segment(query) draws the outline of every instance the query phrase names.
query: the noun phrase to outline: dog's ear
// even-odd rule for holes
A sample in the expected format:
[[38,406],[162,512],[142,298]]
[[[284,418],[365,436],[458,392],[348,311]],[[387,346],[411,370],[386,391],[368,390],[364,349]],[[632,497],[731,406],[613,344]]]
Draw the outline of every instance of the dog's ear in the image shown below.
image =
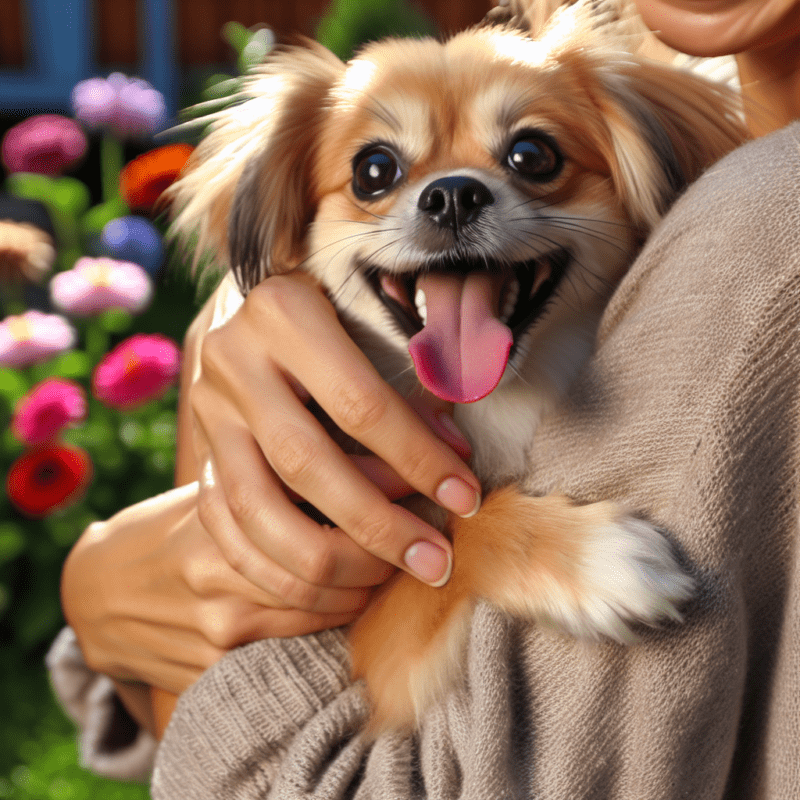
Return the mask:
[[325,117],[329,91],[346,66],[327,49],[307,39],[299,44],[275,49],[264,63],[246,78],[239,102],[217,113],[211,120],[211,131],[194,152],[180,179],[171,188],[173,206],[179,210],[172,226],[173,233],[190,242],[198,260],[208,255],[218,267],[231,268],[244,293],[272,272],[288,269],[300,250],[305,229],[312,216],[310,170],[318,134]]
[[[555,60],[565,63],[574,62],[576,74],[593,75],[598,80],[583,83],[602,115],[609,134],[607,158],[618,193],[634,221],[646,234],[661,217],[680,192],[712,164],[749,138],[741,116],[741,98],[736,92],[691,73],[637,54],[649,35],[631,4],[620,0],[564,0],[536,38],[539,42],[552,43]],[[551,0],[509,0],[510,4],[525,7],[528,15],[551,7]]]
[[608,101],[604,110],[611,136],[613,155],[610,159],[615,183],[635,223],[647,232],[658,221],[680,192],[706,169],[749,138],[740,111],[740,99],[736,93],[693,74],[641,58],[632,57],[600,71]]

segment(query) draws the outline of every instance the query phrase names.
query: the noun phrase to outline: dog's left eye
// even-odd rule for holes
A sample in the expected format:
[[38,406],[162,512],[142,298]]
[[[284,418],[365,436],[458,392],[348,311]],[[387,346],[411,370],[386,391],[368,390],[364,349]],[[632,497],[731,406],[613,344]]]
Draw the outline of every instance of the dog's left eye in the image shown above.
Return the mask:
[[368,199],[389,189],[403,176],[396,156],[387,148],[383,146],[375,146],[363,151],[356,156],[353,163],[353,191],[359,198]]
[[557,147],[549,135],[539,132],[529,131],[515,139],[508,150],[507,159],[508,166],[524,178],[538,182],[544,182],[554,179],[559,173],[563,165],[563,159]]

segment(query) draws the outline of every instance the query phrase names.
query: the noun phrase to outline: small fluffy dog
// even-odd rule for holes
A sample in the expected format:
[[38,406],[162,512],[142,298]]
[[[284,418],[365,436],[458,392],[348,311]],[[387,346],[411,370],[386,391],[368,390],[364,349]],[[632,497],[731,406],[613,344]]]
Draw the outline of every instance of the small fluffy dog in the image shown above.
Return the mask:
[[172,193],[179,211],[174,227],[235,274],[243,293],[271,274],[302,268],[325,288],[349,331],[385,378],[407,396],[423,387],[455,404],[455,420],[473,444],[473,468],[483,483],[485,500],[479,513],[470,519],[443,516],[432,504],[416,510],[443,527],[455,544],[454,570],[446,587],[432,588],[401,572],[381,588],[351,632],[354,677],[365,679],[373,703],[375,729],[408,725],[457,678],[472,608],[483,597],[508,613],[548,624],[574,636],[630,641],[632,625],[674,617],[693,589],[661,533],[612,502],[579,505],[562,496],[530,497],[524,491],[528,450],[541,418],[564,391],[588,355],[602,308],[647,235],[683,187],[745,138],[732,96],[702,79],[627,53],[594,13],[597,4],[578,3],[535,37],[507,25],[480,26],[447,40],[391,40],[369,45],[347,65],[313,42],[277,49],[247,82],[241,103],[220,112]]

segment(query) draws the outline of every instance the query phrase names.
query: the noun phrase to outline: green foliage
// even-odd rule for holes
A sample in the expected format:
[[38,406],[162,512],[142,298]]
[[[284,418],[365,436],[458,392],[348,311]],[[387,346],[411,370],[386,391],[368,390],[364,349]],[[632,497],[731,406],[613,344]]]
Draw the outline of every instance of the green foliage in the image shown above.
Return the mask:
[[[47,682],[43,658],[48,646],[64,623],[59,603],[59,583],[63,562],[73,543],[93,520],[109,517],[121,508],[171,488],[174,468],[177,390],[173,388],[163,397],[126,413],[108,408],[92,398],[86,423],[64,433],[63,439],[88,451],[94,464],[94,480],[81,502],[43,519],[27,519],[13,508],[4,493],[0,493],[0,679],[3,687],[0,704],[0,799],[27,800],[146,800],[146,787],[104,780],[78,766],[74,727],[58,708]],[[173,277],[161,282],[151,307],[136,319],[121,311],[107,312],[93,324],[76,322],[82,335],[77,347],[28,370],[0,369],[0,462],[4,476],[23,448],[10,433],[9,425],[15,405],[34,383],[51,375],[71,378],[88,389],[94,364],[103,353],[134,332],[160,332],[180,341],[197,310],[196,288],[188,282]]]
[[436,35],[436,30],[433,21],[404,0],[334,0],[329,12],[322,20],[316,32],[316,39],[344,60],[349,60],[361,44],[390,36],[413,36]]
[[145,786],[121,783],[101,778],[81,768],[78,763],[74,727],[52,700],[40,652],[23,659],[16,650],[4,649],[0,653],[0,680],[4,689],[0,696],[0,717],[3,721],[0,731],[0,799],[17,800],[135,800],[145,800],[149,795]]

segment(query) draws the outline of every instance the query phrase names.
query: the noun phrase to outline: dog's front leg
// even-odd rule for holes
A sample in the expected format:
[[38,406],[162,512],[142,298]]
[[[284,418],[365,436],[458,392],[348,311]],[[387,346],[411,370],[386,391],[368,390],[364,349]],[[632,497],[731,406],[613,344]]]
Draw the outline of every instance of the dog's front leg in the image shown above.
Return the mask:
[[365,679],[374,709],[372,724],[375,731],[412,725],[425,707],[442,696],[457,678],[463,659],[463,648],[474,602],[483,597],[512,615],[545,623],[581,638],[598,639],[605,636],[627,644],[635,638],[630,625],[638,622],[652,624],[663,618],[679,619],[678,605],[692,595],[693,581],[679,568],[668,542],[652,525],[628,515],[612,501],[577,506],[564,496],[529,497],[511,486],[488,494],[478,515],[468,519],[449,517],[448,528],[454,543],[454,570],[448,585],[437,590],[401,572],[380,589],[375,599],[351,631],[354,677]]
[[608,501],[579,505],[560,495],[533,497],[522,494],[514,487],[506,487],[488,496],[479,514],[468,520],[453,518],[450,524],[454,539],[455,563],[460,563],[463,579],[477,596],[486,598],[513,615],[549,624],[578,638],[599,639],[605,636],[625,644],[634,640],[633,623],[653,624],[665,618],[680,619],[678,606],[692,595],[693,581],[681,569],[666,538],[652,524],[632,516],[618,504]]

